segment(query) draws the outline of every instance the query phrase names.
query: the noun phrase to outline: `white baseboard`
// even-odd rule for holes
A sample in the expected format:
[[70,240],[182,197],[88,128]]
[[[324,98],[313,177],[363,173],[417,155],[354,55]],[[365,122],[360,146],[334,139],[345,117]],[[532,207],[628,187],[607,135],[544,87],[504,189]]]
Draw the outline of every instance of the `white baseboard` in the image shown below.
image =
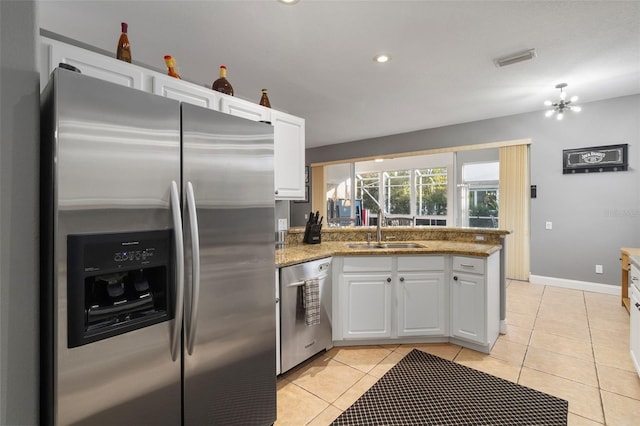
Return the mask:
[[529,280],[530,284],[539,284],[585,291],[614,295],[621,295],[621,287],[613,285],[581,281],[535,275],[530,275]]

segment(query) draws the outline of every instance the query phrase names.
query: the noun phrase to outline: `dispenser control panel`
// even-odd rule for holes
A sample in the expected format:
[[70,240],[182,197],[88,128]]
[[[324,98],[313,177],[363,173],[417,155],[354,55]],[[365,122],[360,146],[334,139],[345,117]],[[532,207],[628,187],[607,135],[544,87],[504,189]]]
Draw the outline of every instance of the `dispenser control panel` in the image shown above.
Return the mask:
[[136,232],[68,235],[67,241],[69,278],[67,287],[68,305],[68,327],[69,347],[76,347],[168,320],[172,318],[171,300],[174,287],[172,257],[172,235],[170,230]]

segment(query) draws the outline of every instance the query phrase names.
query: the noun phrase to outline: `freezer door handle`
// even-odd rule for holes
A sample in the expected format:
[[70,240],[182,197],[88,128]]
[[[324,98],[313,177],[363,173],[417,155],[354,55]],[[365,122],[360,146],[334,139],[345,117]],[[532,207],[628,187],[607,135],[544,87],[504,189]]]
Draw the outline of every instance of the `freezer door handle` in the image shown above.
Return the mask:
[[194,191],[192,183],[188,181],[187,186],[187,207],[189,218],[192,247],[192,279],[190,311],[188,314],[186,326],[187,330],[187,346],[188,354],[192,356],[195,340],[195,336],[197,320],[197,313],[199,302],[200,278],[200,249],[198,227],[197,215]]
[[184,293],[184,247],[182,227],[182,222],[180,208],[181,206],[177,182],[172,180],[170,192],[170,199],[173,223],[175,246],[175,258],[176,288],[175,313],[173,327],[171,334],[171,356],[173,361],[178,360],[179,347],[181,339],[180,331],[181,333],[183,311]]

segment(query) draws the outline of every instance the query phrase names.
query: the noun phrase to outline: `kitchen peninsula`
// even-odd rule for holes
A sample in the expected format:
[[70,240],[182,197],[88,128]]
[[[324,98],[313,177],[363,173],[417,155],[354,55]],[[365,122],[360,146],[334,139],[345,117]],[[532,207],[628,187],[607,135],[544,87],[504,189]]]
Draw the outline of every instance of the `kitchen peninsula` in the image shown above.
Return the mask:
[[[472,228],[398,227],[382,227],[383,241],[387,243],[413,242],[423,246],[416,248],[375,248],[375,242],[371,243],[371,248],[361,246],[356,248],[348,247],[347,244],[357,242],[366,243],[369,235],[375,237],[377,227],[345,227],[327,228],[322,230],[322,244],[303,244],[304,227],[289,228],[284,248],[276,250],[276,267],[283,267],[331,256],[351,256],[386,254],[454,254],[476,256],[488,256],[504,248],[504,238],[510,231],[494,229]],[[503,255],[501,261],[501,269],[504,265]]]
[[329,228],[322,231],[322,242],[318,244],[302,244],[304,228],[291,228],[287,235],[285,248],[276,251],[276,266],[281,267],[304,263],[315,259],[332,258],[332,304],[331,315],[333,343],[337,346],[395,343],[439,342],[448,341],[486,353],[490,351],[500,331],[506,334],[504,260],[504,238],[509,232],[504,230],[472,228],[384,227],[378,244],[375,227],[354,227],[350,228]]

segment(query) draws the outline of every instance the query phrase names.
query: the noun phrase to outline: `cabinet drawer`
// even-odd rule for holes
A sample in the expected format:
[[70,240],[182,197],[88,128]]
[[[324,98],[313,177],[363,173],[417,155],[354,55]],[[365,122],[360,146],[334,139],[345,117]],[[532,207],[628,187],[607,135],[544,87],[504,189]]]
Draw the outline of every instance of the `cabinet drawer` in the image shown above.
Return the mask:
[[444,256],[398,256],[398,271],[429,271],[433,270],[440,271],[444,270],[445,261],[444,260]]
[[458,271],[471,273],[484,274],[485,270],[485,258],[472,257],[454,256],[452,268],[454,271]]
[[392,257],[370,256],[364,256],[362,257],[345,257],[343,264],[343,272],[348,273],[358,273],[381,272],[391,272],[392,268]]

